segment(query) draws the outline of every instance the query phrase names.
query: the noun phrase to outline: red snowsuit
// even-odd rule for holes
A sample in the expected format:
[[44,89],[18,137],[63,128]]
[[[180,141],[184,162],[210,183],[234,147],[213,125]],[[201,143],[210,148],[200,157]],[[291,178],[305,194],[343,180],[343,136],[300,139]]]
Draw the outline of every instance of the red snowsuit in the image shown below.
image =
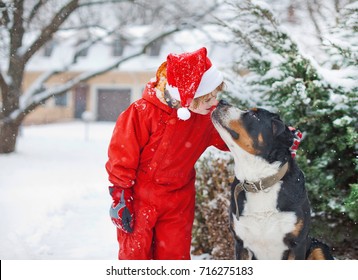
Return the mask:
[[134,228],[132,233],[126,233],[121,230],[117,229],[117,237],[119,244],[119,259],[190,259],[191,234],[195,207],[195,172],[194,165],[206,148],[212,145],[224,150],[228,150],[225,144],[211,123],[210,115],[201,115],[192,112],[190,120],[184,121],[178,119],[176,110],[163,103],[156,97],[154,84],[150,82],[145,88],[142,99],[135,102],[124,112],[118,118],[108,150],[109,159],[106,166],[110,181],[113,185],[133,189]]

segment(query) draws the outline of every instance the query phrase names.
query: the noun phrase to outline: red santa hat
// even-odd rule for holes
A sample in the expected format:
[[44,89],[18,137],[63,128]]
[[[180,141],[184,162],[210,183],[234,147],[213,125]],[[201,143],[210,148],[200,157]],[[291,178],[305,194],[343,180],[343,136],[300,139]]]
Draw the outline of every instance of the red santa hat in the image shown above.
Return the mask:
[[181,102],[182,108],[178,108],[178,118],[184,120],[189,119],[191,114],[188,108],[193,99],[207,94],[216,89],[223,81],[223,76],[211,62],[207,56],[207,50],[204,46],[197,51],[179,54],[169,54],[167,58],[167,83],[166,88],[172,97]]

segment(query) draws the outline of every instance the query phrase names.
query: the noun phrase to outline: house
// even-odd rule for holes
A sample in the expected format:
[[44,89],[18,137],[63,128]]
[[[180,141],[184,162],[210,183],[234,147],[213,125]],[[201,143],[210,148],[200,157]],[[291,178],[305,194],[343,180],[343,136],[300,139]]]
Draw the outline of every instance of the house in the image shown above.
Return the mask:
[[[100,121],[115,121],[120,113],[126,109],[130,104],[141,97],[142,91],[145,84],[155,75],[155,71],[112,71],[94,78],[76,86],[70,91],[50,99],[44,104],[38,107],[24,119],[24,124],[35,124],[46,123],[76,119],[82,119],[83,112],[91,112],[95,120]],[[59,84],[73,76],[80,74],[80,72],[67,72],[49,80],[49,86]],[[28,71],[25,75],[25,81],[24,86],[29,85],[41,75],[42,71]]]
[[[116,121],[118,115],[128,107],[131,103],[140,98],[144,87],[149,80],[154,77],[157,67],[165,60],[168,53],[180,53],[186,51],[192,51],[203,46],[207,47],[213,61],[213,50],[217,59],[223,64],[222,56],[225,52],[221,48],[215,47],[201,32],[193,30],[179,32],[170,38],[151,46],[146,54],[132,59],[122,64],[116,69],[96,77],[76,86],[64,94],[50,99],[44,104],[38,107],[25,118],[24,124],[35,124],[82,119],[84,112],[94,120],[99,121]],[[59,85],[73,77],[87,71],[93,71],[105,66],[109,62],[124,56],[134,50],[133,42],[143,39],[149,27],[141,26],[132,28],[130,32],[131,39],[113,36],[96,44],[90,48],[82,48],[77,57],[77,63],[68,71],[51,78],[44,86],[52,86]],[[31,60],[27,66],[23,85],[25,90],[42,74],[46,71],[63,67],[63,65],[73,58],[73,53],[81,46],[85,46],[87,41],[83,37],[65,32],[60,34],[50,42]]]

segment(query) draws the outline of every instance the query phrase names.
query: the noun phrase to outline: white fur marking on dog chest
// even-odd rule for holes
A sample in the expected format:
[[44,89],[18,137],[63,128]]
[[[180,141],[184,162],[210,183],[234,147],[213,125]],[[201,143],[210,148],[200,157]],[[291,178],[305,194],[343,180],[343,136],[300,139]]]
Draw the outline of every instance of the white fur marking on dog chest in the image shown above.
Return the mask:
[[277,197],[280,186],[279,182],[266,192],[262,191],[258,193],[246,193],[247,200],[239,220],[233,214],[234,228],[235,232],[238,237],[243,240],[243,245],[254,253],[257,259],[281,259],[283,255],[284,251],[288,249],[283,240],[286,234],[294,230],[297,219],[296,215],[292,212],[279,212],[276,208]]

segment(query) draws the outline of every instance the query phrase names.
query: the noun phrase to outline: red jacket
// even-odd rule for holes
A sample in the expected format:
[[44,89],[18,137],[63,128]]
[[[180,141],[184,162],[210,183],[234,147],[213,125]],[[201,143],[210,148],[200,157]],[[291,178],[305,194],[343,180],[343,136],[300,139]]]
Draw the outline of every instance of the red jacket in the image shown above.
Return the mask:
[[223,150],[228,150],[225,144],[212,124],[209,115],[201,115],[192,112],[189,120],[183,121],[178,119],[176,110],[162,103],[156,96],[153,83],[148,83],[141,99],[131,104],[129,108],[120,115],[116,123],[108,151],[109,158],[106,167],[109,176],[109,180],[114,186],[129,187],[134,185],[138,176],[151,181],[158,185],[164,185],[171,189],[177,189],[186,185],[195,175],[194,165],[206,148],[212,145]]

